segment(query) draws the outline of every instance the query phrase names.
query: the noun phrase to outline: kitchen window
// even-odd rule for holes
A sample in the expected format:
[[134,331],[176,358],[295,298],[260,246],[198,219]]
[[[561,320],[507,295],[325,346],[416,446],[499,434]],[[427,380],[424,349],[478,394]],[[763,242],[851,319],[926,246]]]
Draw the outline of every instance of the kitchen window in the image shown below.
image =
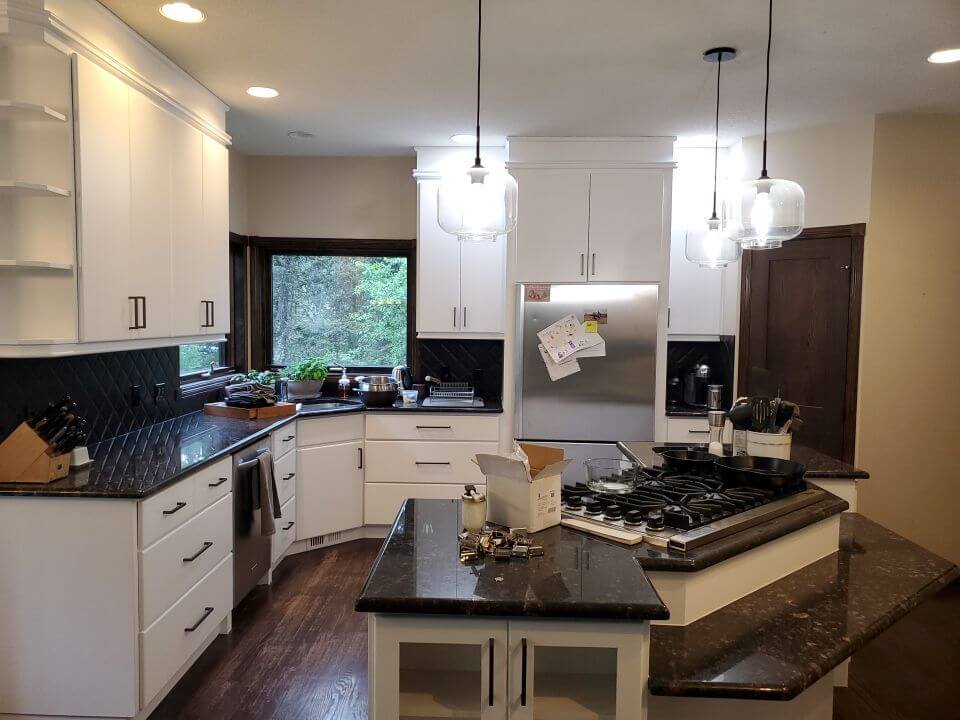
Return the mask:
[[212,365],[214,370],[226,368],[226,342],[211,342],[209,343],[194,343],[179,346],[179,359],[180,375],[185,376],[209,373]]
[[[274,240],[257,238],[253,273],[260,276],[260,287],[253,290],[253,298],[262,297],[260,322],[253,320],[254,367],[288,366],[308,357],[321,356],[332,366],[346,365],[350,371],[374,371],[409,363],[413,310],[413,241],[323,240]],[[259,359],[256,352],[258,345],[262,349]]]

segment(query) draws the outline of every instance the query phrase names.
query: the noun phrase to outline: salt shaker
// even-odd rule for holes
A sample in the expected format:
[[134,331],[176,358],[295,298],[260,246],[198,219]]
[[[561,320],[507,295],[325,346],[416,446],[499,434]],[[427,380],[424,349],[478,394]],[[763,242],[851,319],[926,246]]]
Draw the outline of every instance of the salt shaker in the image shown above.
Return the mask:
[[483,528],[486,517],[486,499],[485,495],[477,490],[473,484],[465,486],[465,490],[461,497],[462,519],[463,529],[472,532],[479,532]]

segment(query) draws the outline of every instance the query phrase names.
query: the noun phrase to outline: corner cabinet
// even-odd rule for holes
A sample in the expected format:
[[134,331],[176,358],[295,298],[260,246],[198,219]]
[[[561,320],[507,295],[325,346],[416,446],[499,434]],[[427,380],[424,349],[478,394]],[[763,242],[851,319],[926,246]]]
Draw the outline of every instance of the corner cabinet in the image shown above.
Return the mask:
[[499,338],[503,336],[505,325],[506,238],[502,235],[492,242],[463,243],[440,227],[437,218],[437,191],[443,175],[442,166],[462,164],[464,169],[470,164],[460,148],[418,148],[418,169],[414,172],[418,185],[417,290],[417,307],[416,330],[419,337]]

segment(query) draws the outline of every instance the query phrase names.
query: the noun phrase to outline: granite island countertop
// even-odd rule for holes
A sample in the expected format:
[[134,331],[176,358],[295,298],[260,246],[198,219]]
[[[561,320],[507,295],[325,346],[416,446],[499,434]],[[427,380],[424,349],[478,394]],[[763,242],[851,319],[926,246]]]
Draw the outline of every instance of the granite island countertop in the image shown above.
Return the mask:
[[544,555],[523,560],[497,561],[490,559],[466,565],[459,560],[460,503],[456,500],[406,499],[381,549],[354,607],[359,612],[513,616],[598,619],[644,620],[669,618],[668,610],[627,547],[610,544],[592,536],[558,526],[535,533],[532,538],[544,548]]

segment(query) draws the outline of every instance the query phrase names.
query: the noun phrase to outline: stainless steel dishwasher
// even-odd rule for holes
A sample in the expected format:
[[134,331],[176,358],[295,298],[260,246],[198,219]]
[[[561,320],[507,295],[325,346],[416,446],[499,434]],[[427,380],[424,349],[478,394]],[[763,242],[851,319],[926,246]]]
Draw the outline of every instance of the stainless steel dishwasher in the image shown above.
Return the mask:
[[258,463],[260,455],[270,450],[269,439],[265,439],[233,455],[234,549],[234,609],[269,570],[271,558],[271,537],[262,535],[261,528]]

